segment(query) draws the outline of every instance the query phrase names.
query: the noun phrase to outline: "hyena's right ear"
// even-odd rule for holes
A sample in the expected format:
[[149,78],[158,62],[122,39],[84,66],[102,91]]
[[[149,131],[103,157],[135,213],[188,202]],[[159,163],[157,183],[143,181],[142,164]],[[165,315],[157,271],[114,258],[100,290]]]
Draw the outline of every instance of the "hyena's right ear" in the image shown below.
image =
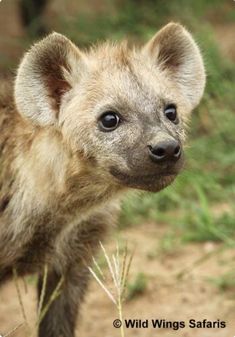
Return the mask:
[[182,25],[174,23],[169,23],[158,32],[145,46],[143,50],[144,54],[150,57],[150,58],[157,67],[164,72],[166,77],[172,80],[179,89],[193,109],[199,102],[203,93],[205,85],[205,71],[201,54],[199,49],[192,36]]
[[15,83],[15,99],[16,105],[20,113],[25,117],[29,119],[36,125],[51,125],[56,124],[62,96],[69,90],[79,77],[79,70],[81,67],[83,56],[75,45],[68,39],[62,35],[57,33],[53,33],[34,45],[24,57],[19,67]]

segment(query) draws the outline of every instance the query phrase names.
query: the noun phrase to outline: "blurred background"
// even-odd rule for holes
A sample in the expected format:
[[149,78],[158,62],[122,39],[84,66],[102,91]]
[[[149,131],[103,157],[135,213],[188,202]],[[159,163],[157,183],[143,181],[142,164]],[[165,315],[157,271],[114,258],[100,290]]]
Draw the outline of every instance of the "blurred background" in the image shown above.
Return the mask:
[[[134,43],[140,44],[145,42],[162,26],[172,20],[183,24],[192,32],[202,51],[207,69],[207,85],[205,94],[199,108],[193,113],[187,151],[187,162],[185,171],[172,186],[158,194],[129,194],[124,201],[118,227],[115,235],[122,246],[127,239],[130,246],[136,248],[127,289],[127,299],[124,310],[126,318],[165,318],[169,320],[185,320],[189,318],[215,320],[219,319],[227,321],[227,329],[203,330],[203,337],[217,336],[222,337],[235,335],[235,160],[235,2],[231,0],[102,0],[1,0],[0,5],[0,76],[4,77],[10,73],[14,75],[18,63],[24,52],[33,42],[51,31],[56,31],[64,34],[70,38],[81,48],[106,39],[118,40],[127,38]],[[94,337],[119,336],[119,332],[112,327],[112,321],[116,316],[115,309],[94,281],[85,305],[79,336]],[[22,320],[14,284],[8,284],[0,292],[0,330],[7,331]],[[34,288],[35,280],[29,278],[27,292],[23,291],[25,304],[31,318],[36,304]],[[127,330],[127,336],[153,336],[153,330]],[[202,336],[201,330],[185,330],[174,334],[186,337]],[[111,253],[115,246],[115,239],[110,239],[107,243],[107,248]],[[161,337],[172,336],[172,330],[161,330]],[[23,332],[18,331],[14,336],[24,336]]]

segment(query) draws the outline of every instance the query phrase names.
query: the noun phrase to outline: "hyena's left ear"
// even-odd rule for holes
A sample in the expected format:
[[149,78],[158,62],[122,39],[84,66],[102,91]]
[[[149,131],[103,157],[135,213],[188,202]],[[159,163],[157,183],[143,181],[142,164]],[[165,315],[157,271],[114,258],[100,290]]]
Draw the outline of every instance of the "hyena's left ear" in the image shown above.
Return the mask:
[[197,45],[188,31],[179,24],[173,23],[169,23],[164,27],[147,43],[143,49],[144,54],[149,56],[158,68],[165,71],[167,77],[171,78],[179,88],[193,109],[199,102],[203,93],[205,85],[205,71],[201,54]]
[[80,71],[83,56],[75,45],[63,35],[57,33],[53,33],[34,45],[24,57],[19,67],[15,83],[15,99],[16,105],[20,113],[25,117],[31,120],[34,124],[43,126],[56,124],[62,96],[69,90],[79,77],[79,69]]

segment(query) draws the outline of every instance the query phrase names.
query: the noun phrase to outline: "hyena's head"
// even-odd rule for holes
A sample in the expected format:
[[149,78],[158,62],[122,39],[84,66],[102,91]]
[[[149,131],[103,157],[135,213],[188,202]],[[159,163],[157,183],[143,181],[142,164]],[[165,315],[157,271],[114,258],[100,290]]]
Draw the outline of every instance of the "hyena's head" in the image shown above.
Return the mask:
[[199,49],[190,34],[179,24],[170,23],[157,33],[144,47],[136,49],[130,48],[125,44],[104,44],[85,52],[80,51],[72,42],[62,35],[54,33],[32,47],[23,60],[18,71],[15,87],[16,104],[20,113],[42,128],[58,129],[72,151],[78,155],[78,166],[81,159],[103,177],[103,181],[146,190],[157,191],[171,183],[179,172],[183,164],[183,148],[186,124],[190,113],[201,100],[205,83],[205,73]]

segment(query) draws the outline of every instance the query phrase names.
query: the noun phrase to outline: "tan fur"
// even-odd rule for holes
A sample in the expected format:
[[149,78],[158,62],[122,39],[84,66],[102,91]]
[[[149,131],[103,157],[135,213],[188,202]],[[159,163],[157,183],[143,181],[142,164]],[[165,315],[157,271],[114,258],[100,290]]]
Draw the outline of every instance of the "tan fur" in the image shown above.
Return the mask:
[[[86,287],[88,275],[86,267],[108,228],[114,221],[118,208],[118,197],[130,187],[157,192],[171,183],[182,168],[183,159],[174,164],[157,165],[149,159],[149,147],[161,141],[176,139],[182,146],[185,140],[185,130],[189,113],[199,102],[205,86],[205,74],[199,49],[188,32],[181,25],[169,24],[164,28],[142,49],[129,48],[126,42],[118,44],[105,43],[83,53],[64,36],[54,33],[33,46],[23,59],[17,72],[13,97],[12,88],[0,89],[0,123],[1,127],[0,144],[1,156],[0,189],[0,282],[9,279],[14,266],[20,275],[37,272],[41,274],[45,263],[49,268],[49,275],[46,302],[62,274],[65,278],[61,296],[54,303],[40,326],[39,337],[73,337],[78,305],[82,300]],[[103,132],[98,125],[101,114],[110,110],[118,111],[123,119],[119,127],[113,132]],[[179,125],[172,124],[164,115],[164,106],[169,103],[176,104],[179,117]],[[42,285],[39,279],[39,293]]]

